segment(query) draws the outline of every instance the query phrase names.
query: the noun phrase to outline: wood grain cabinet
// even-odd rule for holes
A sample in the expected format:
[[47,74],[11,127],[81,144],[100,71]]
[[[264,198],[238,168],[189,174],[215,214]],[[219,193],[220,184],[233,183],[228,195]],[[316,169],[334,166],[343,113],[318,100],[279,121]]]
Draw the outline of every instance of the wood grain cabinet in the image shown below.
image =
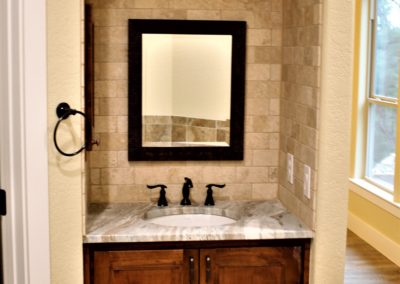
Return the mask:
[[238,242],[185,242],[162,244],[164,243],[128,244],[84,244],[85,258],[85,284],[176,284],[180,283],[191,284],[217,284],[307,284],[308,278],[309,240],[292,240],[294,244],[281,244],[272,241],[268,244],[248,241]]

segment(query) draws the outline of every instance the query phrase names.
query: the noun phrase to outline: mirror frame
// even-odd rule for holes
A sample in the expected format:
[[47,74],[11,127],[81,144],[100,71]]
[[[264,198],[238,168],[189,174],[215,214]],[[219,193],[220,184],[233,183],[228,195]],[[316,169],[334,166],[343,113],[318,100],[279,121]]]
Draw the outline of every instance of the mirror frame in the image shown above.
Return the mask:
[[[246,27],[246,21],[175,20],[165,20],[129,19],[128,80],[128,161],[144,161],[191,160],[243,160],[245,81]],[[230,142],[228,147],[205,146],[197,147],[143,147],[142,138],[142,34],[198,34],[221,35],[232,35],[231,91],[230,122]]]

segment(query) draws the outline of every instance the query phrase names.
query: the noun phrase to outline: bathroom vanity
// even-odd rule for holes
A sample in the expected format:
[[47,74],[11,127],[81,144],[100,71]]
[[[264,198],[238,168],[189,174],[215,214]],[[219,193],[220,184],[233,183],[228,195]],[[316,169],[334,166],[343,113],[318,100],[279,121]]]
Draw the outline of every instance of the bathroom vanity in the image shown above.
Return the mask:
[[[313,235],[311,230],[304,226],[294,215],[289,212],[277,200],[261,201],[231,201],[217,202],[215,207],[198,206],[194,205],[185,207],[178,205],[160,208],[148,203],[124,204],[94,204],[89,209],[87,223],[87,233],[84,238],[85,283],[213,283],[308,283],[308,269],[310,241]],[[204,215],[221,216],[233,219],[232,223],[224,225],[198,226],[192,223],[174,225],[168,224],[158,224],[154,220],[161,216],[183,215]]]

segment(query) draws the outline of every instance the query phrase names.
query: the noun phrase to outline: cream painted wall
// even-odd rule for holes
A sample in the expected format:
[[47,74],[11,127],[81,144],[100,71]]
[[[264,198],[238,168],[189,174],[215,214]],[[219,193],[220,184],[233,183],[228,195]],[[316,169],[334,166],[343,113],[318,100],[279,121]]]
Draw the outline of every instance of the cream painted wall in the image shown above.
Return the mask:
[[353,1],[343,0],[327,0],[323,2],[322,61],[320,115],[319,121],[320,125],[320,132],[318,162],[318,191],[316,201],[316,232],[312,247],[311,266],[311,283],[325,283],[330,284],[343,283],[344,264],[347,220],[348,181],[350,146],[351,95],[352,91],[352,65],[348,63],[353,61],[353,31],[354,5]]
[[[49,194],[50,228],[51,276],[51,283],[63,284],[83,283],[82,240],[82,176],[83,170],[82,163],[83,155],[72,157],[64,157],[57,153],[53,145],[52,134],[57,119],[55,113],[56,106],[61,102],[66,101],[72,108],[81,109],[81,6],[80,1],[69,1],[47,0],[47,20],[48,54],[47,58],[48,66],[48,112]],[[72,118],[65,122],[65,129],[60,129],[59,141],[67,150],[71,147],[80,147],[81,123],[78,116]],[[63,141],[72,138],[64,134],[73,133],[72,145],[63,145]]]

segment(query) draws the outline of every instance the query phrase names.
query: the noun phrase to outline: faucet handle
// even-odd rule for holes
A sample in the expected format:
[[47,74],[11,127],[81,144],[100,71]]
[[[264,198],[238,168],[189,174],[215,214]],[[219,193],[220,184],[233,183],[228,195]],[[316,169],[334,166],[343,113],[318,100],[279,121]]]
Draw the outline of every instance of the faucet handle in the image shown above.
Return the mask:
[[167,186],[163,184],[158,184],[156,185],[147,185],[147,188],[152,189],[156,188],[160,188],[160,195],[157,204],[160,207],[168,206],[168,203],[166,197],[166,193],[165,188],[166,190]]
[[207,190],[207,196],[204,205],[207,206],[211,206],[215,205],[214,199],[213,198],[213,194],[212,187],[224,188],[225,186],[225,184],[208,184],[207,186],[206,184]]

